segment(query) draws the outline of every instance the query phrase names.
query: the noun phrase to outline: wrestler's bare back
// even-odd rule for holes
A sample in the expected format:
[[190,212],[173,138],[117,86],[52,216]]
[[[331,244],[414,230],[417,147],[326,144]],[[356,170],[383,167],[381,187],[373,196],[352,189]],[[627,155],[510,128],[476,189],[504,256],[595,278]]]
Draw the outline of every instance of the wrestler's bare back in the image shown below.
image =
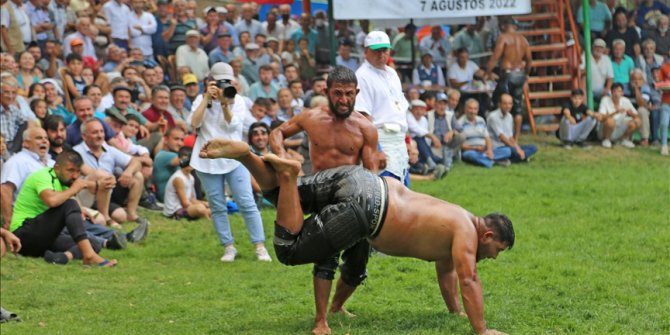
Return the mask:
[[374,136],[374,144],[376,145],[376,130],[371,122],[361,114],[354,111],[346,118],[338,118],[325,107],[303,111],[298,125],[308,134],[310,142],[310,154],[313,170],[318,171],[345,165],[357,165],[361,163],[364,148],[367,144],[370,150],[376,150],[376,146],[372,148],[370,136]]
[[476,217],[461,207],[436,198],[409,190],[394,178],[384,178],[387,182],[389,191],[389,204],[384,224],[380,233],[371,243],[374,248],[388,255],[406,257],[412,257],[430,261],[452,259],[452,242],[455,236],[472,238],[476,249],[477,234],[474,223]]
[[498,43],[502,43],[504,46],[503,53],[500,62],[500,68],[504,70],[517,70],[526,68],[526,63],[530,61],[527,56],[528,55],[529,45],[525,37],[517,33],[504,33],[499,36]]

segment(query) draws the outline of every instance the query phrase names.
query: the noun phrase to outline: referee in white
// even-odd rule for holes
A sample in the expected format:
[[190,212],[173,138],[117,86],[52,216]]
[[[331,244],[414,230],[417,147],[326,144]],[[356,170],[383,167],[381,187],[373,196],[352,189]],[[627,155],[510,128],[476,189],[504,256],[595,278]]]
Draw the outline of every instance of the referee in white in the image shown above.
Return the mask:
[[409,158],[405,141],[405,137],[408,127],[406,117],[406,113],[408,109],[408,103],[403,93],[401,82],[395,70],[386,65],[389,58],[391,45],[388,35],[381,31],[371,31],[364,40],[364,49],[365,61],[356,72],[360,91],[356,97],[355,110],[368,115],[378,130],[379,145],[386,156],[386,169],[379,174],[383,176],[392,176],[407,185],[409,181],[407,177]]

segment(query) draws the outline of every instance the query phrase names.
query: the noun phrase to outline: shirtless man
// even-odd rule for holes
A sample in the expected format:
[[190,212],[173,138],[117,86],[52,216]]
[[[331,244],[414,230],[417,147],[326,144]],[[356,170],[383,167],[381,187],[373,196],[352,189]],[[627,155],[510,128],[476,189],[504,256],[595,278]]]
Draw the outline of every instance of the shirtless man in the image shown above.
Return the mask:
[[498,37],[494,51],[489,61],[485,76],[487,79],[492,78],[492,72],[500,58],[500,78],[493,96],[496,105],[502,93],[509,93],[513,98],[514,105],[511,113],[514,117],[514,138],[517,142],[520,135],[523,118],[521,113],[522,109],[521,102],[524,87],[527,77],[530,72],[532,63],[532,57],[529,44],[525,37],[517,32],[517,22],[510,18],[502,22],[503,33]]
[[[251,153],[246,142],[218,139],[206,144],[200,153],[200,157],[213,158],[225,157],[237,159],[245,164],[256,178],[262,178],[279,186],[274,243],[277,258],[285,265],[295,265],[319,262],[361,241],[367,241],[378,250],[392,256],[411,257],[435,262],[438,282],[443,298],[450,312],[462,316],[467,315],[474,330],[479,334],[504,334],[487,328],[483,315],[483,300],[481,284],[477,274],[476,262],[488,258],[495,259],[500,252],[514,247],[515,235],[511,221],[504,214],[492,213],[480,219],[459,206],[410,190],[392,177],[380,177],[359,166],[343,166],[318,172],[312,176],[297,178],[301,166],[298,162],[279,158],[272,154],[261,157]],[[466,315],[461,310],[458,298],[459,285]],[[266,163],[264,170],[257,168]],[[311,215],[304,220],[304,214]]]
[[[376,128],[364,115],[354,110],[355,99],[358,92],[357,85],[357,78],[354,72],[344,67],[337,67],[328,74],[327,90],[330,106],[305,110],[270,133],[270,144],[272,152],[285,159],[286,152],[283,145],[285,139],[302,131],[306,132],[309,138],[312,167],[314,172],[345,165],[357,165],[362,162],[364,168],[377,172],[379,158],[384,155],[377,151],[378,136]],[[342,307],[346,301],[367,276],[366,268],[370,247],[367,241],[363,240],[343,251],[342,258],[341,275],[337,283],[335,293],[329,312],[334,313],[341,312],[351,315]],[[328,304],[333,278],[338,265],[340,256],[338,251],[329,258],[320,260],[314,265],[313,280],[316,310],[315,322],[313,334],[330,334],[330,329],[327,322]],[[277,186],[273,173],[268,173],[266,164],[257,163],[247,167],[253,175],[259,175],[258,183],[262,190],[274,190]],[[248,163],[245,158],[240,158],[241,163]]]

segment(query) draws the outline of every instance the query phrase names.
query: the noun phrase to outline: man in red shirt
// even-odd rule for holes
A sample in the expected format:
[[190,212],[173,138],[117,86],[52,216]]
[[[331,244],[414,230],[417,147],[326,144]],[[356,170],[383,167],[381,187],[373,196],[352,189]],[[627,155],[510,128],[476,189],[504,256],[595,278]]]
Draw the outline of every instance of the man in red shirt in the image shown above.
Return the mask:
[[[148,121],[152,122],[159,123],[159,130],[161,134],[170,129],[177,127],[177,125],[172,115],[167,110],[170,103],[169,96],[170,98],[170,90],[167,86],[159,85],[152,88],[152,105],[146,110],[142,114]],[[178,126],[187,132],[186,125],[182,123]]]

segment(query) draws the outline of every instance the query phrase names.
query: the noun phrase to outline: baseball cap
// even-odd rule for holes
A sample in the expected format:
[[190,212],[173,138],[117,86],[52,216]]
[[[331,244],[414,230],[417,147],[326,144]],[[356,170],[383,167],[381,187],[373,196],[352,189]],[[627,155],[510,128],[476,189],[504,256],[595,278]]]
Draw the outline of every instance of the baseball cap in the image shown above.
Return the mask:
[[383,48],[391,48],[390,40],[388,36],[385,32],[379,31],[371,31],[366,37],[364,41],[364,46],[372,50],[375,50]]
[[186,32],[185,36],[188,37],[200,37],[200,33],[196,30],[190,30]]
[[117,120],[124,124],[127,124],[127,118],[123,115],[120,112],[116,107],[113,106],[105,110],[105,114],[108,116]]
[[436,94],[436,101],[448,101],[448,97],[445,93],[441,92],[440,92]]
[[172,92],[180,90],[181,91],[186,92],[186,89],[184,85],[178,84],[174,84],[170,86],[170,91]]
[[190,84],[197,84],[198,82],[197,77],[193,74],[185,74],[182,79],[183,85],[186,86]]
[[232,37],[232,35],[228,32],[221,32],[217,34],[217,38],[230,37]]
[[427,107],[426,103],[424,101],[417,99],[411,101],[411,107]]
[[224,14],[228,13],[227,9],[226,8],[221,6],[216,6],[218,7],[215,7],[216,12],[220,14]]
[[599,39],[595,39],[594,43],[593,41],[593,46],[596,47],[601,47],[606,48],[606,43],[603,39],[597,38]]
[[271,36],[267,38],[266,41],[268,43],[273,42],[277,42],[278,44],[279,40],[278,39],[272,36]]
[[84,43],[83,40],[79,38],[75,38],[70,41],[70,46],[72,47],[85,44]]
[[245,47],[245,50],[256,50],[260,48],[258,44],[254,43],[247,43]]
[[209,75],[215,80],[235,80],[234,72],[232,68],[229,64],[222,62],[217,62],[210,68]]

